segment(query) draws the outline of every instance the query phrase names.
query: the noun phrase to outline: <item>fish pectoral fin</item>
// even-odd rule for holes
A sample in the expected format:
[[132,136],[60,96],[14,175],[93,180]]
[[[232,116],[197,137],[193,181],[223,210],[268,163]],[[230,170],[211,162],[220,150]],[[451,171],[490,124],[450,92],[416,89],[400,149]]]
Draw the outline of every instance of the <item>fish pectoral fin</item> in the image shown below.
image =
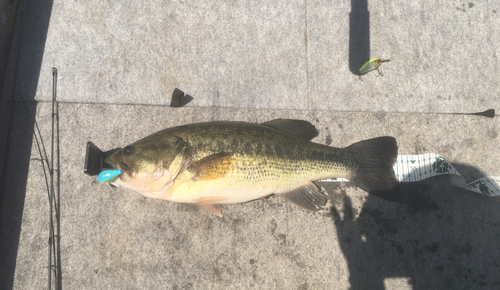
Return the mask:
[[318,135],[318,131],[317,131],[316,127],[309,122],[303,120],[283,119],[277,119],[266,122],[260,124],[265,126],[273,128],[304,140],[309,141]]
[[306,185],[285,193],[279,195],[284,197],[288,200],[297,205],[303,208],[308,210],[315,211],[320,210],[322,205],[323,206],[326,204],[327,200],[326,196],[320,192],[318,188],[312,183]]
[[226,200],[229,198],[224,196],[220,196],[218,197],[204,197],[196,199],[197,203],[195,204],[208,212],[212,213],[217,216],[222,217],[221,210],[220,212],[221,207],[219,203],[218,205],[217,202],[221,201]]
[[216,153],[203,158],[198,161],[194,162],[189,166],[189,170],[195,172],[194,180],[209,180],[221,178],[223,177],[232,170],[235,159],[232,153],[219,152],[221,153]]

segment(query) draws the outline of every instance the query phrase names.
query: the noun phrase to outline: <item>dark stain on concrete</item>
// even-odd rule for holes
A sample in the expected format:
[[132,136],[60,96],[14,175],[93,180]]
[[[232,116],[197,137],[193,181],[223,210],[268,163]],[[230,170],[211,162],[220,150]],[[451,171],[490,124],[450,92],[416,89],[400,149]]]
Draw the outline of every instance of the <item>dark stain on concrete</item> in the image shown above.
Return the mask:
[[495,130],[491,129],[489,130],[488,130],[487,134],[490,138],[495,139],[497,138],[498,134],[499,133]]
[[439,243],[438,243],[435,242],[430,245],[425,246],[426,251],[429,253],[436,253],[438,251],[439,247]]
[[326,141],[326,145],[330,145],[332,142],[332,138],[329,132],[327,132]]

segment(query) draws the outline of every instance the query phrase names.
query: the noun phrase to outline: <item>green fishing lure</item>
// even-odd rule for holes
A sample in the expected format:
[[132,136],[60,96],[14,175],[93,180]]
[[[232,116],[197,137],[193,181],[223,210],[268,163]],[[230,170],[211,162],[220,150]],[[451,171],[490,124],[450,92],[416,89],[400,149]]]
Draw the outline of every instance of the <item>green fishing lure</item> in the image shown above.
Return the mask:
[[[377,69],[377,71],[382,62],[388,62],[391,60],[387,59],[374,58],[365,63],[359,70],[360,74],[365,74],[370,71]],[[382,75],[380,72],[380,71],[378,72]]]

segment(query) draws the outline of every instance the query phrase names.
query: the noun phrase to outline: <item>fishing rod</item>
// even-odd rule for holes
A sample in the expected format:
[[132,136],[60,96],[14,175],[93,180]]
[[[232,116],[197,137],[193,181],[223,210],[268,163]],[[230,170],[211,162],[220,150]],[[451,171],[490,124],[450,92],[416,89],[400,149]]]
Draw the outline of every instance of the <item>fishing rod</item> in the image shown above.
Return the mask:
[[[60,218],[59,211],[60,183],[59,176],[60,178],[59,161],[59,132],[57,132],[57,142],[55,136],[55,128],[57,122],[57,129],[59,129],[58,104],[56,99],[57,77],[57,68],[53,67],[52,70],[53,79],[52,102],[52,117],[51,150],[50,175],[50,179],[49,210],[50,217],[49,218],[49,246],[48,261],[49,265],[48,276],[48,289],[51,289],[52,283],[52,271],[55,279],[54,285],[54,289],[60,289],[62,284],[60,269],[61,271],[60,263],[61,259],[60,254]],[[55,149],[54,142],[57,143],[57,170],[54,165]],[[54,175],[54,171],[57,171],[57,195],[56,195],[54,186],[55,180]],[[54,210],[55,214],[56,225],[54,228]],[[54,260],[52,263],[52,257]]]
[[477,116],[490,118],[494,118],[496,114],[494,109],[489,109],[481,112],[471,113],[457,113],[445,112],[441,112],[431,113],[433,112],[425,113],[421,113],[417,112],[413,114],[415,114],[440,115],[454,115],[473,116]]
[[[55,282],[54,289],[62,289],[60,258],[60,219],[59,210],[60,204],[59,200],[60,195],[59,152],[59,130],[57,134],[57,193],[58,191],[57,200],[54,191],[54,141],[54,136],[55,120],[57,123],[57,130],[59,126],[58,105],[56,99],[56,91],[57,69],[53,68],[53,96],[52,103],[53,107],[52,114],[52,148],[51,162],[49,163],[47,151],[36,119],[31,117],[27,108],[26,103],[22,95],[18,93],[14,95],[13,104],[15,101],[15,95],[19,96],[23,107],[26,113],[28,119],[32,119],[35,127],[33,133],[40,158],[33,158],[41,161],[49,201],[50,215],[49,219],[48,260],[48,289],[52,289],[52,274],[54,271]],[[18,76],[18,67],[19,63],[16,61],[15,67],[13,88],[16,88]],[[24,5],[21,5],[19,14],[20,24],[24,19]],[[54,231],[53,206],[54,205],[57,226],[56,231]],[[20,25],[18,39],[22,39],[23,32],[22,25]],[[17,54],[19,54],[21,45],[19,41],[17,48]],[[11,116],[13,111],[14,103],[11,108]],[[3,175],[2,177],[2,185],[3,183]],[[4,169],[3,174],[6,174]],[[54,264],[52,262],[53,258]]]
[[[54,163],[54,157],[49,160],[47,152],[38,123],[34,118],[34,137],[40,158],[32,158],[32,160],[37,160],[41,161],[47,191],[47,195],[49,202],[49,220],[48,259],[48,289],[52,289],[52,277],[54,274],[55,282],[54,289],[61,289],[62,284],[61,280],[60,263],[60,222],[60,194],[59,147],[59,141],[58,104],[54,97],[53,101],[54,105],[53,116],[56,117],[55,122],[57,125],[57,138],[52,137],[52,149],[51,147],[52,156],[54,156],[54,148],[53,144],[56,143],[57,147],[57,167]],[[26,102],[21,94],[18,94],[21,100],[22,105],[28,118],[32,119],[26,106]],[[54,179],[54,171],[57,171],[57,180]],[[55,193],[54,182],[57,186],[57,197]],[[54,209],[55,213],[56,227],[54,227]]]
[[490,118],[494,118],[495,116],[495,111],[494,109],[490,109],[482,112],[472,113],[450,113],[448,114],[457,115],[473,115],[486,117]]

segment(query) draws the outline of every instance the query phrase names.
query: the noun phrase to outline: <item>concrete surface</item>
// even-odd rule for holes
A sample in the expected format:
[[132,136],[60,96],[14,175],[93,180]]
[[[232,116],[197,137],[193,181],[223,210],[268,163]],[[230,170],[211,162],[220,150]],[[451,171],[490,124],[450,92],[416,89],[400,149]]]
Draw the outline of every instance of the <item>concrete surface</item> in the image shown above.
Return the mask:
[[[500,200],[451,187],[446,176],[400,186],[395,195],[372,196],[347,184],[320,183],[329,197],[329,204],[316,214],[304,211],[279,197],[223,207],[223,218],[214,217],[194,206],[155,200],[112,188],[82,173],[86,141],[91,141],[104,150],[120,147],[159,130],[176,125],[213,120],[231,120],[262,122],[277,118],[293,118],[311,121],[321,134],[313,141],[338,147],[375,136],[390,135],[397,138],[401,154],[439,153],[470,181],[485,175],[498,175],[500,121],[481,117],[445,114],[498,109],[499,3],[486,3],[419,1],[408,4],[377,1],[307,2],[230,2],[150,1],[148,5],[95,1],[26,1],[17,60],[17,72],[2,96],[2,110],[10,110],[6,161],[2,171],[0,284],[7,289],[39,289],[47,286],[48,200],[44,175],[35,138],[35,115],[45,146],[50,152],[52,66],[59,69],[58,89],[61,174],[61,268],[63,289],[468,289],[500,287]],[[384,77],[373,72],[359,79],[353,72],[364,57],[380,57],[392,59],[381,67]],[[193,97],[183,109],[166,107],[175,86]],[[20,101],[21,95],[26,102],[27,113]]]
[[[162,104],[169,105],[171,92],[176,87],[196,97],[188,106],[359,111],[363,110],[402,112],[446,112],[481,111],[491,108],[499,100],[500,32],[494,27],[500,27],[500,4],[493,1],[472,3],[464,1],[447,2],[426,0],[398,3],[362,0],[342,1],[263,1],[170,1],[156,0],[146,2],[55,1],[41,71],[36,100],[49,100],[51,91],[50,68],[56,65],[61,72],[60,101],[79,102]],[[383,77],[376,77],[377,72],[370,73],[360,81],[351,71],[350,62],[358,69],[368,60],[376,57],[392,60],[382,65]],[[353,34],[357,28],[356,23],[366,23],[369,33],[365,35]],[[350,43],[368,47],[350,47]]]

